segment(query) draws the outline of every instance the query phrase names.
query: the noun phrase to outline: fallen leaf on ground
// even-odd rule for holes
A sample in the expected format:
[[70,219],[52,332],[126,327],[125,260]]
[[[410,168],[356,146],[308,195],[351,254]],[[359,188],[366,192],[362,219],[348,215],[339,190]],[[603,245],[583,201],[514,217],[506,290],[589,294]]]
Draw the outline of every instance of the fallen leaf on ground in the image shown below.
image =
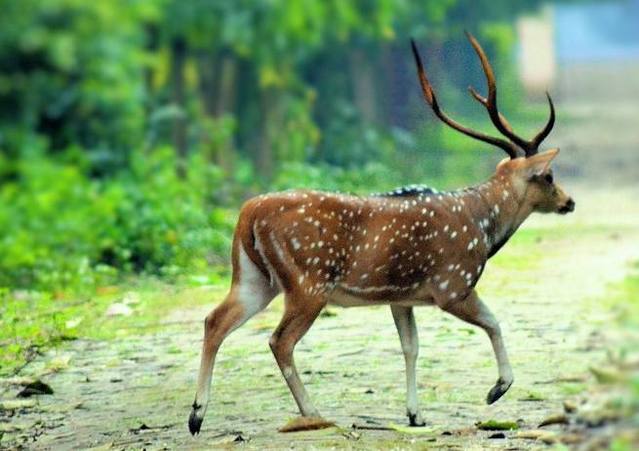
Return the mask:
[[569,400],[564,400],[563,404],[564,410],[567,413],[574,413],[577,409],[577,404]]
[[488,420],[488,421],[476,423],[476,427],[481,430],[490,430],[494,431],[501,430],[514,430],[519,428],[519,426],[516,422],[510,421]]
[[592,367],[590,367],[589,370],[595,377],[598,383],[605,384],[612,384],[616,383],[625,382],[628,378],[626,374],[616,371],[607,369],[603,369]]
[[51,387],[39,380],[36,380],[26,385],[23,390],[18,393],[17,396],[23,398],[30,397],[36,395],[50,395],[54,393]]
[[539,424],[539,428],[540,427],[556,424],[568,424],[569,420],[567,416],[563,413],[559,413],[561,414],[554,414],[547,417]]
[[401,425],[393,423],[390,423],[388,426],[389,428],[398,432],[415,435],[426,435],[439,434],[439,432],[434,429],[430,427],[417,427]]
[[321,417],[298,417],[291,420],[285,425],[279,429],[279,432],[287,433],[292,432],[305,431],[316,430],[334,427],[337,426],[333,422],[326,420]]
[[552,439],[555,440],[556,438],[556,434],[550,431],[543,430],[537,429],[532,430],[518,431],[514,438],[524,439],[539,440],[547,441]]

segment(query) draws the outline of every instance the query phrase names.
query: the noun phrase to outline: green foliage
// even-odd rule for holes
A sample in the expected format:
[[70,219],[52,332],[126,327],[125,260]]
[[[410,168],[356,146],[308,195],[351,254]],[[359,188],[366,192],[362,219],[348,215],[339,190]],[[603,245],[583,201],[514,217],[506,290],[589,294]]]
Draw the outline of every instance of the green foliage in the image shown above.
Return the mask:
[[43,2],[33,0],[3,1],[3,13],[0,17],[0,92],[0,131],[3,136],[4,151],[13,156],[31,153],[34,137],[46,138],[48,149],[57,150],[76,145],[85,148],[91,157],[102,166],[122,163],[127,152],[137,144],[143,135],[143,88],[141,75],[144,66],[140,64],[142,36],[137,25],[142,16],[143,8],[126,1],[88,2],[73,0],[50,0]]
[[210,208],[217,187],[221,181],[221,175],[216,168],[203,164],[197,155],[189,160],[189,178],[181,179],[175,174],[175,154],[169,149],[160,149],[134,159],[131,169],[111,179],[92,180],[76,166],[43,158],[22,161],[18,164],[16,180],[0,186],[0,228],[4,232],[0,240],[0,286],[57,289],[86,288],[109,280],[121,270],[173,274],[187,268],[201,268],[211,263],[221,263],[218,256],[227,254],[234,217],[221,208]]
[[[418,39],[426,55],[441,55],[426,62],[447,110],[471,103],[464,93],[465,85],[484,83],[476,59],[461,31],[465,27],[478,34],[506,87],[500,104],[514,110],[519,100],[511,61],[514,38],[511,22],[517,13],[537,6],[538,0],[493,3],[458,0],[409,2],[392,0],[359,2],[300,0],[247,1],[110,0],[91,2],[76,0],[5,0],[0,25],[0,286],[70,292],[92,289],[129,273],[161,274],[167,277],[226,266],[235,212],[243,199],[262,190],[307,187],[363,193],[410,183],[429,183],[444,187],[481,179],[493,158],[482,159],[476,143],[441,127],[428,112],[419,125],[413,124],[416,108],[423,112],[407,42],[410,35]],[[487,123],[484,114],[476,104],[474,111],[463,109],[455,117],[473,126]],[[401,88],[400,106],[390,105]]]

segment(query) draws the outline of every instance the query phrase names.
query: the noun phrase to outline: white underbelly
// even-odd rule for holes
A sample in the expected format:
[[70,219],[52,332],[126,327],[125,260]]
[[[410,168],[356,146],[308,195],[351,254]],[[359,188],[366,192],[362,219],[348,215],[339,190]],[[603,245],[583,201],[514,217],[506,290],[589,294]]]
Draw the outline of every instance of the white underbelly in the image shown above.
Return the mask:
[[426,306],[434,304],[434,300],[430,298],[421,299],[413,299],[413,296],[410,296],[405,299],[398,299],[390,300],[382,299],[378,300],[376,299],[372,300],[357,296],[353,294],[347,293],[340,289],[336,289],[328,295],[328,304],[335,305],[342,307],[356,307],[380,305],[418,306]]

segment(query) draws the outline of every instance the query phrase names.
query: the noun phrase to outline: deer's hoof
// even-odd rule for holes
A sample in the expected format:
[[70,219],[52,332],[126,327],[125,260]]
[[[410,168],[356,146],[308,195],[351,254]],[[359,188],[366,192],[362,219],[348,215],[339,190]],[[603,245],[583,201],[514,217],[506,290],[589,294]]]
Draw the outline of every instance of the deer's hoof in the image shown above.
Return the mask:
[[419,413],[410,413],[410,411],[407,415],[409,420],[409,426],[414,427],[422,427],[426,424]]
[[200,432],[202,421],[203,423],[203,417],[198,416],[198,409],[194,408],[193,409],[189,417],[188,424],[189,429],[190,433],[194,436]]
[[486,400],[487,404],[492,404],[502,397],[508,390],[512,384],[514,380],[506,381],[502,380],[504,379],[499,378],[496,383],[491,389],[488,394]]

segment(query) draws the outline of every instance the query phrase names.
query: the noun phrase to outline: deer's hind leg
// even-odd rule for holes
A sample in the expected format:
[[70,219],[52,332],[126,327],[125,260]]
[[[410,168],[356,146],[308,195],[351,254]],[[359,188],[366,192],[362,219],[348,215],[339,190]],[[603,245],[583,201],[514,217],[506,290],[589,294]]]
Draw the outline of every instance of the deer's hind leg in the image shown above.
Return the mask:
[[230,333],[268,305],[278,292],[271,284],[268,278],[264,276],[250,259],[240,244],[239,249],[239,276],[235,277],[229,293],[223,302],[209,313],[205,319],[204,330],[204,336],[198,380],[197,391],[188,423],[190,432],[194,435],[199,433],[209,400],[212,373],[216,356],[223,341]]
[[269,343],[282,374],[298,406],[301,415],[305,417],[319,417],[319,413],[313,404],[300,378],[293,359],[293,352],[296,344],[307,332],[327,302],[322,295],[314,296],[301,294],[301,289],[295,288],[293,293],[287,293],[285,299],[285,310],[280,323],[274,332]]
[[480,327],[486,332],[490,339],[498,365],[499,377],[496,383],[489,392],[486,399],[488,404],[492,404],[504,395],[510,387],[514,380],[511,368],[502,336],[500,327],[498,322],[486,305],[480,299],[474,290],[467,298],[458,302],[452,302],[443,307],[444,310],[469,323]]

